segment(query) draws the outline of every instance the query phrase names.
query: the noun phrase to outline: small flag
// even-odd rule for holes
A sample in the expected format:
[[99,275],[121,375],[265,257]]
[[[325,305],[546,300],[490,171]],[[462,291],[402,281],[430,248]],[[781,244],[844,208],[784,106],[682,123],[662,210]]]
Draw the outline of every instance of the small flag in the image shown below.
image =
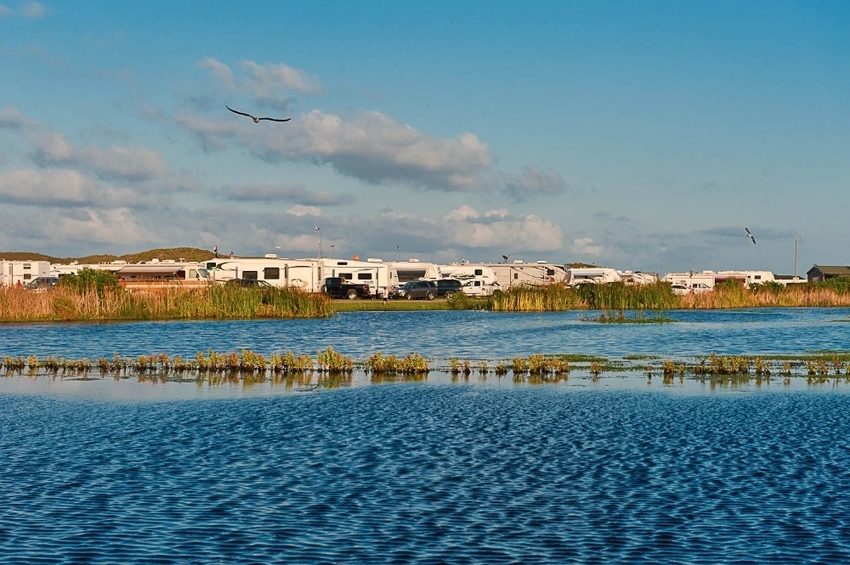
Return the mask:
[[319,232],[320,230],[321,229],[317,226],[315,226],[314,229],[315,232]]

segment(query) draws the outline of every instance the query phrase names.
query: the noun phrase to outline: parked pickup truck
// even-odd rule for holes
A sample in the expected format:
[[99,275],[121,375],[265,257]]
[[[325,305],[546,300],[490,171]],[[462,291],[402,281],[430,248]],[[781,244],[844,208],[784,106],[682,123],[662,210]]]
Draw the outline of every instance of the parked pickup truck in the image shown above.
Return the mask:
[[350,299],[363,298],[372,298],[371,288],[368,284],[350,282],[346,279],[338,277],[331,277],[325,279],[322,291],[327,294],[332,298],[346,298]]

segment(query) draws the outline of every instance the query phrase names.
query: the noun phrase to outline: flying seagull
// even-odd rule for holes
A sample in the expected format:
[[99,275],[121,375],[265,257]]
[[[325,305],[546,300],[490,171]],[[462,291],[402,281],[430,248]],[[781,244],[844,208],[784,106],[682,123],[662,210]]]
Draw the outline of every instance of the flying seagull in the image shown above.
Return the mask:
[[281,119],[272,118],[266,117],[256,117],[252,115],[242,112],[233,109],[226,105],[227,109],[236,114],[248,117],[252,119],[255,123],[259,123],[260,121],[265,120],[277,122],[287,122],[291,120],[291,118]]
[[756,241],[754,237],[748,229],[748,228],[745,227],[745,230],[748,237],[752,240],[753,244],[756,244]]

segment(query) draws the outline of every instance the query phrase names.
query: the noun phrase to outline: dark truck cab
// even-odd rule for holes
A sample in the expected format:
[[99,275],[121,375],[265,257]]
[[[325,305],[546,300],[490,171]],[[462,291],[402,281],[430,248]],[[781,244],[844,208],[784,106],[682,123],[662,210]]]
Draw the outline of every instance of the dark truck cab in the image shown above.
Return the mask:
[[322,291],[332,298],[346,298],[350,299],[363,298],[372,298],[371,290],[369,284],[357,283],[352,283],[345,279],[338,277],[331,277],[325,279],[322,287]]

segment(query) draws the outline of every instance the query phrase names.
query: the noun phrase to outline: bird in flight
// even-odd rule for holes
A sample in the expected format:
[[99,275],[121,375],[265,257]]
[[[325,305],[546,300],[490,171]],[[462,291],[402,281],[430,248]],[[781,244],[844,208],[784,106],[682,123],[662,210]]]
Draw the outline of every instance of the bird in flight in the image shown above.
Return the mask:
[[226,105],[227,109],[236,114],[248,117],[252,119],[256,124],[263,120],[278,122],[287,122],[291,120],[291,118],[281,119],[272,118],[268,117],[256,117],[247,113],[241,112],[233,109]]
[[752,240],[753,244],[756,244],[756,241],[754,237],[748,229],[748,228],[745,227],[745,230],[748,237]]

